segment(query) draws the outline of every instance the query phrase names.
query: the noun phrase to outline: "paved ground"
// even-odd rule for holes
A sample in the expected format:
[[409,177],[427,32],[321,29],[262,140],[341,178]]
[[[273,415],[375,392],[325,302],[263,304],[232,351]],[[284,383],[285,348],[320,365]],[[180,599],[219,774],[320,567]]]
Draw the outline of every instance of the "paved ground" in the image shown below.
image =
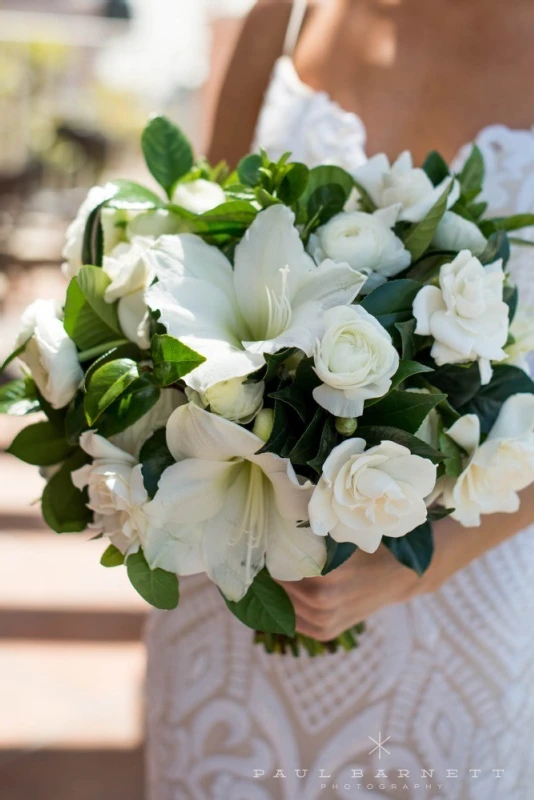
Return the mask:
[[[123,569],[106,570],[98,564],[103,542],[89,542],[86,534],[59,536],[48,531],[42,522],[38,502],[43,484],[35,469],[1,453],[0,464],[0,797],[4,800],[143,800],[142,722],[142,687],[145,669],[143,648],[140,639],[147,607],[129,585]],[[53,296],[61,293],[63,284],[56,268],[28,270],[10,281],[0,323],[0,355],[9,351],[19,310],[35,296]],[[0,449],[5,449],[19,428],[30,421],[0,417]]]

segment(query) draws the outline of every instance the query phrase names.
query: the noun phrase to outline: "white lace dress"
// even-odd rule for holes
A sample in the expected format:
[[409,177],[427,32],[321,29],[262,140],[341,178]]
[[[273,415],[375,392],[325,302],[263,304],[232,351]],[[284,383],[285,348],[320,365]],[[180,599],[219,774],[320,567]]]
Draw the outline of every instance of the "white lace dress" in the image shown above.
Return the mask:
[[[148,628],[148,800],[309,800],[368,797],[439,800],[527,800],[534,796],[534,767],[530,736],[534,729],[534,529],[529,529],[478,559],[434,593],[381,611],[370,619],[359,650],[316,658],[270,656],[252,645],[252,634],[229,614],[216,588],[201,576],[183,580],[180,607],[174,612],[154,612]],[[276,155],[288,150],[307,162],[337,161],[349,170],[362,161],[366,133],[358,117],[343,111],[324,94],[316,93],[301,84],[288,58],[279,60],[258,127],[257,140]],[[497,126],[485,130],[478,139],[488,165],[486,197],[494,214],[534,210],[534,133]],[[525,294],[533,294],[534,251],[523,247],[514,258],[513,268]],[[382,750],[372,742],[380,738],[389,739]]]

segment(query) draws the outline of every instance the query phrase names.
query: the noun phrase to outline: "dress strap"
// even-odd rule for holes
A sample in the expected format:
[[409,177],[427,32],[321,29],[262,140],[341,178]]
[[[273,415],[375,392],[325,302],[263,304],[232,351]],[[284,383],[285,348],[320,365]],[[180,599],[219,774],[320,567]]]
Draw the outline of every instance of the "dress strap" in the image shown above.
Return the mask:
[[284,55],[292,56],[296,47],[305,17],[307,5],[307,0],[293,0],[292,7],[289,20],[283,49]]

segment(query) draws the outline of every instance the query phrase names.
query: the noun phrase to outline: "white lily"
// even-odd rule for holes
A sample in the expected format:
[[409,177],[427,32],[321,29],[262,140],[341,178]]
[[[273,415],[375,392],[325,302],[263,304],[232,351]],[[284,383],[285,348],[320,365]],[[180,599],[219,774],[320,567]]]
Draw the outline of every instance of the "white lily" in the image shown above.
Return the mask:
[[273,578],[289,581],[319,575],[325,562],[326,552],[324,542],[307,528],[298,527],[297,522],[308,518],[307,508],[312,489],[311,483],[300,484],[289,460],[270,453],[257,454],[264,442],[243,427],[201,409],[192,403],[175,409],[167,425],[167,444],[177,463],[167,468],[161,476],[156,496],[146,509],[151,523],[147,531],[144,551],[151,568],[161,567],[181,575],[205,571],[229,600],[241,600],[257,573],[266,565]]
[[203,393],[215,383],[246,375],[263,365],[265,353],[273,353],[285,347],[296,347],[310,355],[321,332],[323,311],[334,306],[351,304],[366,278],[347,264],[325,260],[317,267],[306,252],[294,223],[294,214],[284,205],[275,205],[259,213],[236,249],[234,268],[222,253],[195,235],[162,236],[144,257],[153,265],[158,282],[147,290],[146,299],[149,307],[160,312],[162,322],[170,334],[206,357],[206,361],[186,376],[185,381],[193,389]]

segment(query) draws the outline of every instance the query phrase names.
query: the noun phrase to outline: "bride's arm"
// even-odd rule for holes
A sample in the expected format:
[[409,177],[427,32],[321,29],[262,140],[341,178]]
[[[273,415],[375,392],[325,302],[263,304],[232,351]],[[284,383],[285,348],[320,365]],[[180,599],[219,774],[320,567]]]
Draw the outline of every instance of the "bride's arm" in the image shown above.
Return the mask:
[[233,167],[250,149],[259,113],[275,61],[282,53],[291,7],[290,0],[259,0],[245,20],[226,73],[215,111],[208,157],[212,164],[224,159]]
[[533,523],[534,489],[534,484],[522,492],[520,510],[513,514],[496,514],[483,517],[481,527],[466,529],[449,518],[434,524],[435,552],[432,565],[421,579],[411,570],[399,564],[383,545],[376,554],[367,554],[359,551],[344,565],[327,576],[284,584],[294,603],[297,616],[297,629],[304,634],[323,641],[331,639],[386,606],[411,599],[417,595],[435,591],[447,580],[473,560]]

